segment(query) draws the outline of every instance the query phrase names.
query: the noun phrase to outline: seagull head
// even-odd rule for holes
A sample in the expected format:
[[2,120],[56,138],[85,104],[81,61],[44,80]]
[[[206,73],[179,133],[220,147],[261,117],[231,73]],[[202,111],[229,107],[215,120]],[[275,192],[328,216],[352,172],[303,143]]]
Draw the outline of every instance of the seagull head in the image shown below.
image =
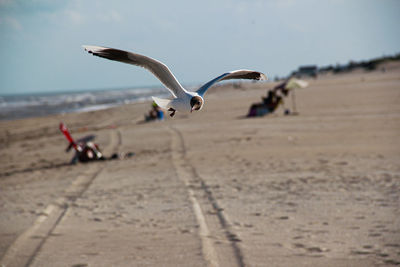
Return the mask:
[[203,98],[200,96],[193,96],[190,101],[191,109],[191,113],[194,110],[200,110],[202,108],[203,104]]

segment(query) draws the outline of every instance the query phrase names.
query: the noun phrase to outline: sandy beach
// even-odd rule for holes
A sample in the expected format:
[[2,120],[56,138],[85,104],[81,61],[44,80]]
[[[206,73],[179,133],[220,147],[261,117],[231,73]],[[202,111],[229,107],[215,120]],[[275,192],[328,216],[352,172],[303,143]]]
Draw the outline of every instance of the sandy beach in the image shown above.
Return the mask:
[[[203,110],[189,114],[179,114],[162,122],[142,123],[143,117],[150,107],[150,103],[136,103],[106,110],[0,122],[0,266],[221,266],[400,266],[400,64],[387,64],[385,73],[379,70],[372,72],[355,71],[347,74],[322,76],[316,80],[310,79],[308,88],[296,90],[298,116],[284,116],[282,107],[273,115],[257,118],[244,118],[251,103],[258,102],[275,83],[244,83],[237,89],[228,84],[210,89]],[[103,148],[104,154],[135,152],[134,156],[128,159],[69,165],[72,153],[65,153],[67,142],[58,129],[59,121],[65,122],[75,138],[91,134],[96,135],[96,142]],[[291,108],[291,99],[287,98],[285,105]]]

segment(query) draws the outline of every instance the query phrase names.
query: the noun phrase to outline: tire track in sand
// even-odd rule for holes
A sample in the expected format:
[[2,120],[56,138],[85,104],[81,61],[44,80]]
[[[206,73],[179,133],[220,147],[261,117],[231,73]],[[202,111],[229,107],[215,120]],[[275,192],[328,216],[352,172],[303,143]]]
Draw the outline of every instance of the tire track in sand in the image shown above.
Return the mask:
[[[176,128],[170,125],[169,130],[171,137],[171,146],[172,160],[178,176],[184,183],[188,192],[199,227],[199,234],[202,244],[203,255],[209,266],[220,266],[220,260],[224,266],[237,266],[241,267],[245,266],[244,259],[242,252],[237,244],[240,240],[231,228],[231,224],[224,213],[213,194],[210,188],[198,173],[187,157],[184,139],[182,133]],[[201,196],[205,196],[207,202],[202,204],[196,197],[196,193]],[[210,210],[211,207],[212,212],[204,212],[201,210]],[[215,214],[217,218],[215,221]]]
[[[65,193],[44,209],[37,218],[33,225],[20,235],[7,250],[0,262],[1,266],[13,267],[14,266],[30,266],[41,249],[53,232],[56,227],[62,220],[67,212],[69,207],[85,192],[106,166],[103,164],[89,164],[87,169],[76,178],[64,192]],[[110,132],[110,142],[104,150],[108,154],[119,148],[122,142],[121,134],[119,130]]]

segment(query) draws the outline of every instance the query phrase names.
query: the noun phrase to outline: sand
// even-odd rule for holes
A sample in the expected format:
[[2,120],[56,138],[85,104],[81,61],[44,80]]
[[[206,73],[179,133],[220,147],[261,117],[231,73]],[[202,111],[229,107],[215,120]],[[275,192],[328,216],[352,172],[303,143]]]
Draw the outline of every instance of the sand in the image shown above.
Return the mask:
[[[336,266],[387,266],[400,264],[400,69],[398,64],[387,65],[386,72],[357,72],[339,75],[326,75],[316,80],[309,80],[310,87],[296,91],[298,116],[283,116],[283,109],[268,117],[244,119],[251,102],[258,102],[275,83],[243,83],[239,89],[227,84],[210,90],[203,110],[189,115],[179,114],[162,122],[142,123],[143,115],[149,108],[149,103],[139,103],[101,111],[0,122],[0,215],[0,263],[4,266]],[[67,124],[75,138],[93,134],[107,156],[114,152],[136,152],[132,158],[86,164],[68,165],[72,153],[65,153],[66,141],[57,128],[60,120]],[[290,97],[285,105],[291,107]]]

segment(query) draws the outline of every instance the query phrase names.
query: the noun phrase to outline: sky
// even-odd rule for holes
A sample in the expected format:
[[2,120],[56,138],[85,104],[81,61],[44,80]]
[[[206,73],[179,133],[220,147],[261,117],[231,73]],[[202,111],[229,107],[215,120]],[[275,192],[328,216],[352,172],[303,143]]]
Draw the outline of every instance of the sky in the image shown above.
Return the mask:
[[396,0],[253,0],[204,0],[200,1],[182,0],[177,1],[151,0],[129,1],[115,0],[111,1],[81,0],[62,1],[54,0],[0,0],[0,94],[71,91],[128,87],[161,86],[158,80],[149,72],[138,67],[91,56],[82,49],[82,45],[99,45],[127,50],[155,58],[166,64],[183,85],[200,85],[227,71],[238,69],[251,69],[263,72],[272,80],[276,76],[285,76],[302,65],[314,64],[321,66],[332,64],[345,64],[352,60],[362,60],[400,53],[400,1]]

